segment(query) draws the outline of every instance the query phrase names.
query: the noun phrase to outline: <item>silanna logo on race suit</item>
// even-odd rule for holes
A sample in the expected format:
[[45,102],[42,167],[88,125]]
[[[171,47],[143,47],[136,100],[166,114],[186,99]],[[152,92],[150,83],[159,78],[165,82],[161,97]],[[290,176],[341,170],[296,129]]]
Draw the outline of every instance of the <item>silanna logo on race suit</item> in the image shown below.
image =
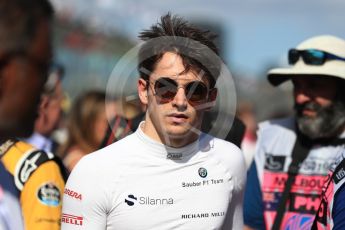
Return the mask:
[[59,206],[61,199],[60,191],[59,190],[57,186],[52,183],[45,183],[38,189],[37,196],[41,203],[48,206],[52,206],[54,207]]
[[133,203],[137,201],[137,197],[136,197],[133,195],[128,195],[128,199],[125,199],[125,203],[126,201],[127,205],[132,206],[135,204]]
[[54,158],[54,156],[52,153],[48,153],[43,151],[33,149],[25,153],[18,162],[16,166],[14,175],[15,179],[15,184],[17,188],[21,191],[23,189],[24,185],[35,170],[43,163]]
[[174,203],[174,199],[172,198],[153,198],[149,196],[142,196],[138,197],[132,194],[130,194],[125,199],[125,203],[129,206],[133,206],[137,203],[140,205],[156,206],[163,205],[173,205]]

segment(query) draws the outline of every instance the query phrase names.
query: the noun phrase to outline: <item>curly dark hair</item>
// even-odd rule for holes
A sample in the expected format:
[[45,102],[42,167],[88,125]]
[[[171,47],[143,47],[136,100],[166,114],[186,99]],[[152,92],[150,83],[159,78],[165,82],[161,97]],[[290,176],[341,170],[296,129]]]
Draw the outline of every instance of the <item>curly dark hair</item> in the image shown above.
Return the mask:
[[148,80],[151,72],[154,70],[155,66],[166,52],[173,52],[178,54],[182,59],[185,68],[184,72],[192,71],[203,71],[208,79],[211,87],[213,88],[220,73],[221,63],[219,56],[218,49],[213,41],[217,36],[209,31],[202,30],[192,25],[182,18],[177,16],[173,16],[169,13],[161,17],[161,21],[154,25],[152,25],[150,29],[142,31],[138,37],[145,42],[139,50],[139,60],[138,69],[141,78]]

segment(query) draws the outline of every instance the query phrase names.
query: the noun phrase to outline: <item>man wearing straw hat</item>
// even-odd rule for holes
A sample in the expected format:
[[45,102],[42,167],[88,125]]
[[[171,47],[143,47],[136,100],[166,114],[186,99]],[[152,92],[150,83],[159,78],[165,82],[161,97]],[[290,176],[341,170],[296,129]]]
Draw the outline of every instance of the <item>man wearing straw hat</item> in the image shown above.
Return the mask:
[[276,86],[287,80],[291,81],[293,85],[293,91],[295,116],[283,119],[266,121],[259,125],[258,138],[255,160],[249,170],[244,207],[244,217],[246,226],[250,229],[310,229],[316,212],[320,204],[323,184],[326,178],[328,168],[334,161],[342,148],[344,141],[345,113],[344,94],[345,84],[345,41],[333,36],[325,35],[311,38],[303,42],[294,49],[289,50],[288,57],[290,68],[272,69],[268,74],[268,79],[271,84]]

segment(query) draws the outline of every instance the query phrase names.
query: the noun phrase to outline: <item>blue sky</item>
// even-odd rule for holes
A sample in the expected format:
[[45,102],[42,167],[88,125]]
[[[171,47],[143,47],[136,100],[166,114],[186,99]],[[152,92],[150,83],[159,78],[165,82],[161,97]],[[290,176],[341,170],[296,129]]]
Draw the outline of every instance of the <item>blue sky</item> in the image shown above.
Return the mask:
[[144,0],[140,1],[128,0],[52,0],[57,10],[60,11],[68,9],[75,18],[81,18],[97,30],[109,31],[116,30],[129,36],[130,39],[135,40],[138,32],[156,22],[161,15],[169,11],[180,15],[191,20],[200,19],[216,23],[220,23],[225,33],[226,44],[225,49],[225,58],[229,66],[230,70],[235,69],[253,76],[263,71],[269,65],[286,65],[286,54],[288,49],[293,47],[305,39],[316,35],[331,34],[345,39],[345,1],[341,0],[244,0],[215,0],[211,1],[201,0]]

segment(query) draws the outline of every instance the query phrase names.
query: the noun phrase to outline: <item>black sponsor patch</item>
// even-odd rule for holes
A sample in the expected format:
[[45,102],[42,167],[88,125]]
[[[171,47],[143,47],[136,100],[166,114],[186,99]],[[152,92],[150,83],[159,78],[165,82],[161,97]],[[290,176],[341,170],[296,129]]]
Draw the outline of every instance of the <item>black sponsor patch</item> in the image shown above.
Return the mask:
[[337,184],[341,181],[341,180],[345,178],[345,160],[343,160],[336,168],[333,174],[333,179],[336,185]]
[[52,153],[47,153],[43,151],[37,150],[31,150],[27,152],[26,152],[16,165],[15,174],[15,184],[17,188],[21,191],[23,189],[24,185],[37,168],[42,164],[52,159],[53,157]]
[[37,196],[41,203],[48,206],[52,206],[54,207],[59,206],[61,199],[60,191],[59,190],[57,186],[52,183],[45,183],[38,189]]
[[344,167],[342,167],[338,169],[334,174],[334,178],[333,178],[335,183],[338,184],[345,176],[345,171]]
[[265,166],[263,167],[267,170],[274,171],[274,172],[283,171],[286,158],[286,156],[275,156],[271,154],[266,153],[265,155],[266,157],[265,162]]

